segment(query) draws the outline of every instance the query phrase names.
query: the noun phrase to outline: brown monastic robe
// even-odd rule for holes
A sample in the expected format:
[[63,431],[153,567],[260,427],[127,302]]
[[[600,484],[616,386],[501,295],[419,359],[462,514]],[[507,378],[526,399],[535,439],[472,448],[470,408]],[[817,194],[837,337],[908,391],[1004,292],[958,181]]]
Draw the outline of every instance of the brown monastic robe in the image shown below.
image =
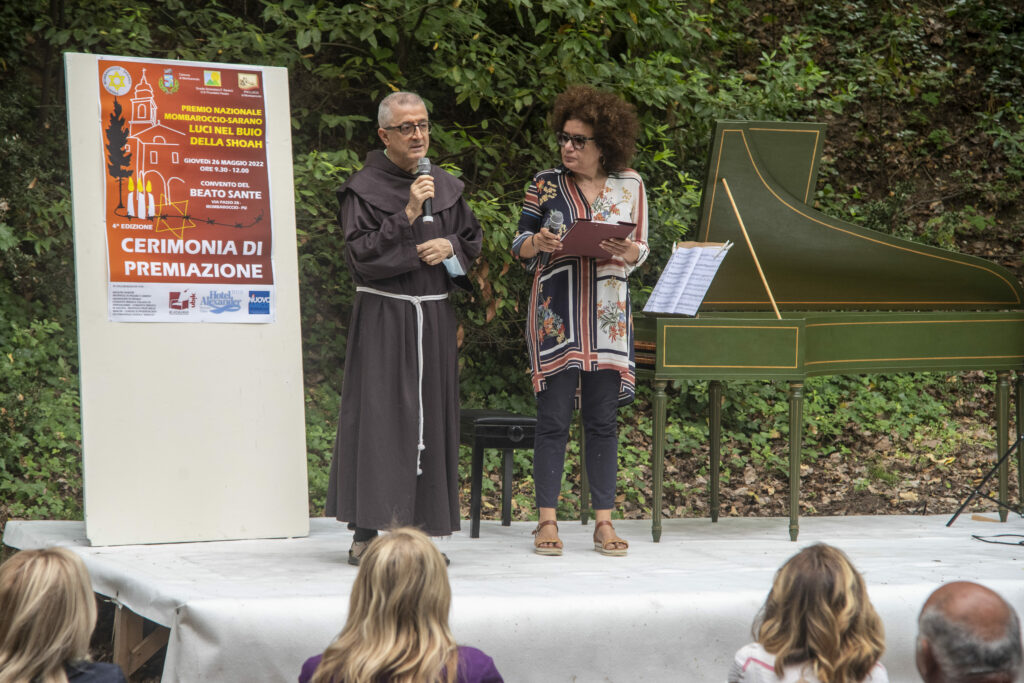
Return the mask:
[[[326,514],[364,528],[381,529],[413,524],[432,536],[448,535],[460,528],[458,467],[459,399],[455,314],[449,300],[423,301],[423,377],[424,449],[421,456],[422,475],[417,476],[419,407],[416,309],[411,302],[358,291],[349,323],[340,411],[326,504]],[[416,244],[438,237],[448,238],[465,273],[481,250],[482,229],[462,195],[463,183],[435,165],[430,172],[435,180],[434,223],[424,223],[420,217],[411,226],[404,212],[414,176],[394,165],[382,151],[372,151],[363,168],[339,188],[340,220],[344,235],[347,261],[355,285],[406,295],[420,296],[448,293],[454,284],[444,265],[428,266],[417,257]]]

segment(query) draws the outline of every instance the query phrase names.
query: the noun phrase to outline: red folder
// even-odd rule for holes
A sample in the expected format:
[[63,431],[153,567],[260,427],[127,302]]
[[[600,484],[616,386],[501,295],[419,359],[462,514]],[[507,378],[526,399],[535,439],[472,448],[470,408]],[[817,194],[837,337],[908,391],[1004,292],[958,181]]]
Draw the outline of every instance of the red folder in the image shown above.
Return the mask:
[[562,237],[563,249],[555,253],[559,256],[570,255],[578,255],[599,258],[611,258],[613,255],[601,248],[600,244],[603,240],[616,238],[621,239],[628,237],[636,228],[636,223],[618,222],[614,223],[579,220],[569,227]]

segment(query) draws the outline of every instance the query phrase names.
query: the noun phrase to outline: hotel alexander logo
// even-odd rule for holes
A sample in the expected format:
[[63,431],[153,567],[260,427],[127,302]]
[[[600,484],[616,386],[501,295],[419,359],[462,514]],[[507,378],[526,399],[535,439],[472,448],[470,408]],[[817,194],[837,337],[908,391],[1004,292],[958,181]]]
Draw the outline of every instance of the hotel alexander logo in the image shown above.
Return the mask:
[[227,312],[236,312],[240,310],[242,302],[240,292],[235,292],[228,290],[213,290],[201,299],[201,309],[214,314],[219,314]]

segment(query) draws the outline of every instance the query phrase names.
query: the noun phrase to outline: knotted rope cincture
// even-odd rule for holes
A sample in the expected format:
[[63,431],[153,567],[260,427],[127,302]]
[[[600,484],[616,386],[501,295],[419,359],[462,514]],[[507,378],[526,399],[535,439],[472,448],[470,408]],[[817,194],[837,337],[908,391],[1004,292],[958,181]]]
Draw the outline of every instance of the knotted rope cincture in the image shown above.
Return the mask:
[[421,303],[425,301],[434,301],[448,299],[448,293],[417,296],[393,293],[362,286],[358,286],[355,291],[363,292],[410,302],[415,308],[417,320],[417,342],[419,430],[417,450],[417,476],[422,475],[421,453],[425,448],[423,435],[424,429],[423,398],[422,394],[424,357],[423,350],[423,313]]

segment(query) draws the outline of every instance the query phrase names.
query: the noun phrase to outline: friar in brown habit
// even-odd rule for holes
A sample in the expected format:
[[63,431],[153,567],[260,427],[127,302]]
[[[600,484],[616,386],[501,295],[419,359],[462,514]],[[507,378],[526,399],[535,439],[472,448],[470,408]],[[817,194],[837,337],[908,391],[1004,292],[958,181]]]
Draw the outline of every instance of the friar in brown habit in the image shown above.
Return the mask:
[[[357,289],[349,326],[339,420],[328,487],[326,512],[356,531],[348,561],[355,565],[377,530],[413,524],[432,536],[449,535],[460,528],[458,476],[459,408],[456,319],[447,295],[458,284],[467,282],[465,276],[481,248],[481,227],[462,195],[463,182],[433,164],[429,174],[417,174],[417,163],[428,154],[430,126],[425,104],[416,94],[400,92],[387,96],[380,105],[378,134],[386,149],[369,152],[363,168],[339,188],[340,221],[344,236],[347,263]],[[424,215],[424,200],[430,198],[431,216]]]

